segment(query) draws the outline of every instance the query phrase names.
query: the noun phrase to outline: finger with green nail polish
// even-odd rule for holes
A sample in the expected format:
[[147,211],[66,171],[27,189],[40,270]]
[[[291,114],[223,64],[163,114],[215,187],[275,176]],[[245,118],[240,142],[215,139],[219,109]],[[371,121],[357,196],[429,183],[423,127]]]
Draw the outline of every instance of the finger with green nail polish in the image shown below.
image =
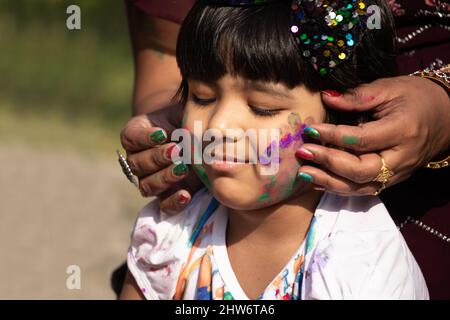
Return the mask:
[[174,175],[178,177],[186,175],[188,172],[189,171],[187,166],[183,163],[180,163],[174,167],[172,172],[173,172]]
[[320,133],[315,129],[310,127],[306,127],[304,130],[304,134],[309,137],[315,139],[320,139]]
[[150,134],[150,139],[153,143],[158,144],[166,140],[167,139],[167,135],[163,129],[160,129]]
[[310,175],[306,173],[301,172],[301,173],[298,174],[298,178],[303,181],[311,183],[313,182],[313,177]]

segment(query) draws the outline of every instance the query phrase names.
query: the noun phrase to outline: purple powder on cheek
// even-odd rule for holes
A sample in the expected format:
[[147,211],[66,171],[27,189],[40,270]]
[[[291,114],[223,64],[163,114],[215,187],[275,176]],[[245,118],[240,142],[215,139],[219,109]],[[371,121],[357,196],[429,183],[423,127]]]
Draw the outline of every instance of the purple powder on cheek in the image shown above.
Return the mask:
[[265,155],[261,155],[259,158],[260,163],[263,165],[269,165],[270,163],[270,159],[268,159]]
[[259,156],[259,160],[262,165],[269,165],[273,160],[273,163],[281,163],[281,160],[279,156],[272,159],[271,158],[272,154],[272,150],[278,150],[277,147],[277,143],[274,141],[272,141],[269,147],[266,148],[266,150],[263,155]]
[[293,141],[293,137],[292,137],[291,133],[288,133],[288,134],[281,138],[280,143],[280,147],[283,149],[287,148],[292,142]]
[[270,145],[265,151],[264,155],[268,156],[269,158],[271,155],[271,153],[272,149]]
[[303,141],[302,137],[303,133],[303,130],[299,130],[294,136],[294,140],[297,141]]
[[267,155],[263,155],[259,157],[259,160],[262,165],[268,165],[273,162],[274,163],[281,163],[281,158],[279,157],[275,157],[272,159],[266,156]]
[[265,154],[269,157],[270,157],[272,153],[272,149],[276,149],[277,145],[275,141],[272,141],[269,147],[268,146],[265,152]]

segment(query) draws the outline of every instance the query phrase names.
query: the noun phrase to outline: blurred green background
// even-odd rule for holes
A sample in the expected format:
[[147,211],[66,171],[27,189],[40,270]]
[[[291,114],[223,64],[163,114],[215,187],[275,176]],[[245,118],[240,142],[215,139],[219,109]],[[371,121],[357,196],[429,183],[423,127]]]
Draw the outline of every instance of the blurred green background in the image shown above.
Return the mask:
[[[51,0],[0,0],[0,104],[3,118],[19,117],[36,125],[33,120],[46,122],[46,129],[42,132],[24,130],[13,134],[25,134],[28,139],[39,140],[41,135],[47,143],[50,137],[56,143],[66,141],[65,132],[50,135],[46,134],[49,124],[55,126],[54,130],[60,130],[61,122],[68,128],[91,126],[95,128],[95,139],[99,139],[103,132],[117,136],[117,131],[130,114],[130,97],[132,85],[132,64],[124,2],[120,0],[81,0],[73,1]],[[81,9],[81,30],[67,30],[66,25],[66,7],[71,4],[78,4]],[[81,135],[75,142],[85,147],[92,147],[92,138],[83,140]],[[0,132],[3,136],[9,132]],[[108,138],[104,143],[109,144]],[[3,130],[6,124],[2,123]]]
[[[111,272],[125,260],[130,232],[137,210],[146,202],[124,177],[117,163],[115,149],[120,146],[119,137],[120,128],[130,116],[133,67],[124,0],[0,0],[0,253],[0,299],[79,299],[111,299],[115,297],[109,284]],[[68,30],[66,26],[66,7],[76,3],[81,9],[81,30]],[[70,290],[66,284],[68,277],[66,270],[72,264],[81,268],[81,290]]]

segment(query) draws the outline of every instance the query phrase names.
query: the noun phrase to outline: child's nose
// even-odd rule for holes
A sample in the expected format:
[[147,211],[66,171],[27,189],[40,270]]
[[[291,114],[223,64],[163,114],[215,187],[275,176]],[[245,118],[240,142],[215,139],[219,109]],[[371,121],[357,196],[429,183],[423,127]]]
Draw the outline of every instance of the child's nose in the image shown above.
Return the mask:
[[242,103],[231,101],[227,103],[223,102],[219,104],[217,104],[209,120],[208,129],[212,129],[220,131],[224,138],[227,137],[227,131],[238,130],[246,130],[244,123],[245,123],[244,119],[245,115],[244,106],[242,106]]

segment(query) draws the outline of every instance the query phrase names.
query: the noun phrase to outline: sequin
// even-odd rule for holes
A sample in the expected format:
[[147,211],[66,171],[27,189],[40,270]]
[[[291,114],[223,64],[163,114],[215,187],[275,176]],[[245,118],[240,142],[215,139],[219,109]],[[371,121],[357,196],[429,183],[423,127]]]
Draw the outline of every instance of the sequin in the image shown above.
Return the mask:
[[297,19],[301,20],[305,18],[305,14],[303,10],[301,11],[296,15]]
[[368,15],[366,14],[367,6],[364,0],[330,0],[326,1],[320,0],[294,0],[292,6],[294,22],[291,26],[291,30],[293,34],[302,33],[295,38],[301,49],[302,55],[306,57],[317,71],[322,75],[327,75],[331,73],[335,67],[344,62],[348,59],[357,43],[362,39],[363,31],[367,28],[366,23]]

